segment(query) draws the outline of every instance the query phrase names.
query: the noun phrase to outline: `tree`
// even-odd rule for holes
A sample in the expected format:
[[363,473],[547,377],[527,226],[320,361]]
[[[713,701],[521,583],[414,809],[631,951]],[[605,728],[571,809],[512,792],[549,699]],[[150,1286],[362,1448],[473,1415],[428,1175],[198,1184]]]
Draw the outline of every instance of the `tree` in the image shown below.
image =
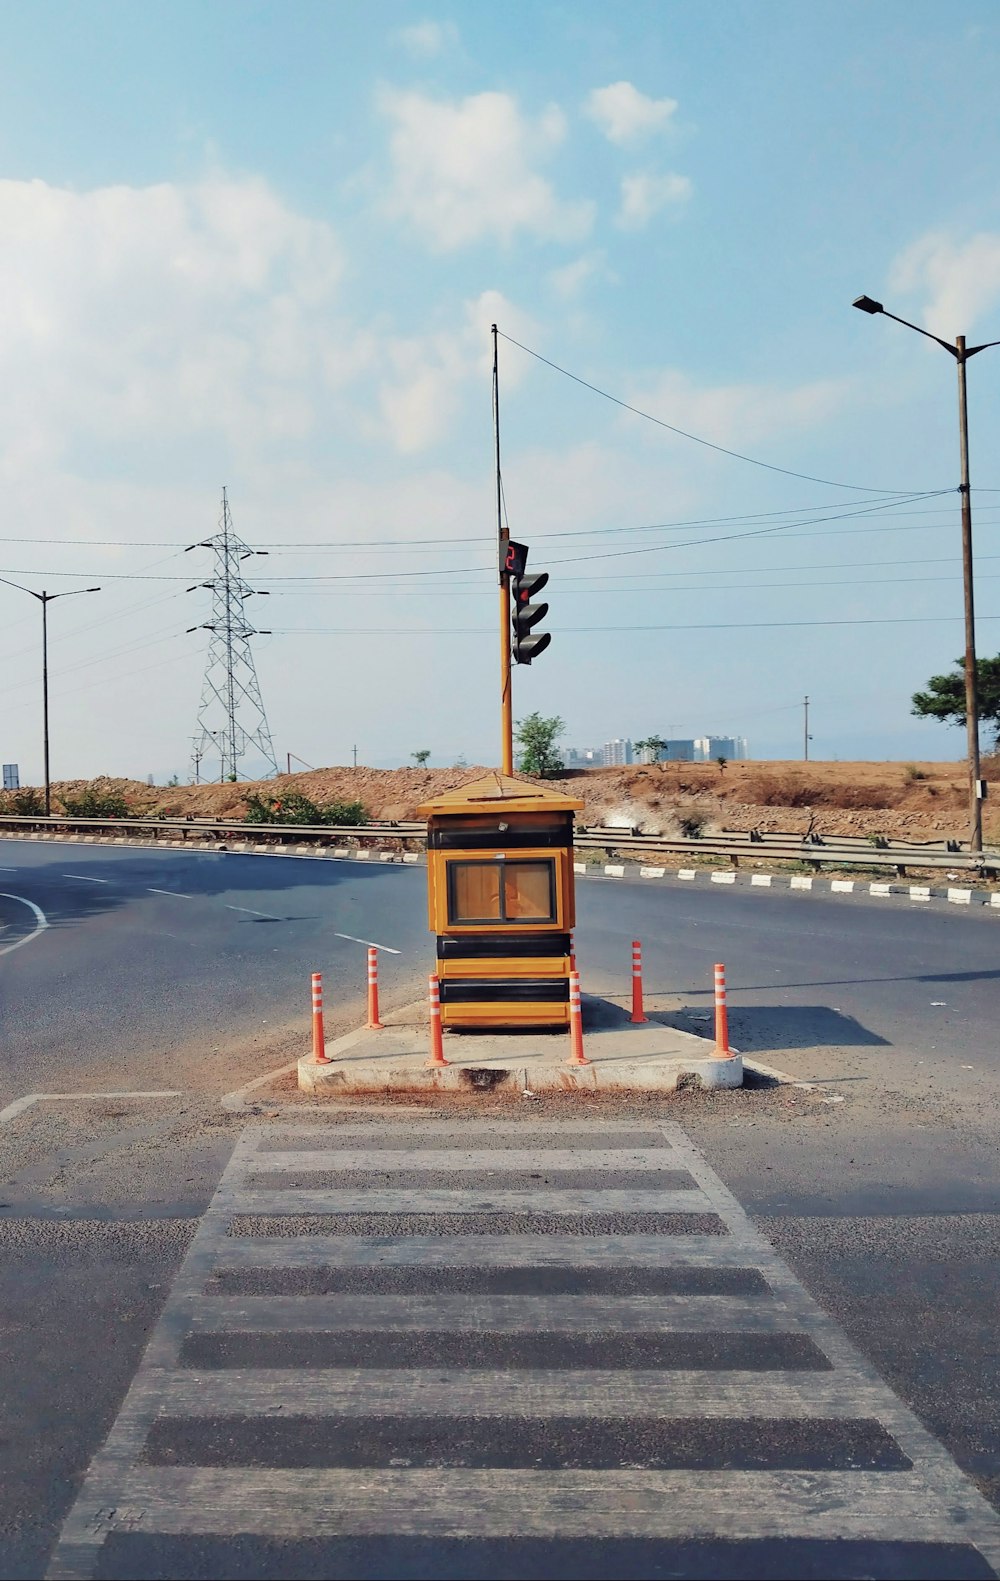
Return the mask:
[[660,752],[666,745],[665,741],[655,735],[651,735],[647,738],[635,741],[634,746],[636,751],[641,754],[646,752],[650,753],[649,762],[656,762]]
[[[955,660],[957,669],[949,674],[932,676],[925,691],[915,693],[912,698],[912,713],[918,717],[933,718],[949,724],[965,726],[966,721],[964,667],[964,660]],[[981,723],[990,725],[995,734],[995,745],[1000,746],[1000,656],[988,659],[978,658],[976,667],[979,715]]]
[[417,766],[424,767],[427,763],[431,754],[429,749],[421,749],[410,754]]
[[523,772],[541,777],[553,777],[564,768],[563,762],[555,750],[555,742],[565,729],[564,722],[557,716],[543,718],[537,711],[517,723],[515,730],[515,738],[520,749],[519,767]]
[[716,762],[720,770],[720,774],[724,774],[725,770],[727,766],[728,760],[725,756],[721,755],[716,758]]

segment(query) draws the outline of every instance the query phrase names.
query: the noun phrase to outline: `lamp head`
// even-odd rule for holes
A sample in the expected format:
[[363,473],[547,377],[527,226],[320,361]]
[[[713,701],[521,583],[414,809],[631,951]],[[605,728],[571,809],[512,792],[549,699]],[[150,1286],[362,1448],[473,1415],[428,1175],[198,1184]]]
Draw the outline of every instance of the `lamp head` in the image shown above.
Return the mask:
[[885,309],[882,304],[863,294],[852,302],[854,307],[871,315],[881,314]]

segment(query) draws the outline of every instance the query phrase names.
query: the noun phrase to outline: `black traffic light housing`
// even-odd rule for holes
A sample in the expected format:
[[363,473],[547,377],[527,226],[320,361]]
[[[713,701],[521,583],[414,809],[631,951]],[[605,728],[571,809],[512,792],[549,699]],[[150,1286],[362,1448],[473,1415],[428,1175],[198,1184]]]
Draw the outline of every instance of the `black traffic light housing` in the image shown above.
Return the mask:
[[504,567],[510,578],[512,636],[512,658],[518,664],[529,664],[551,643],[551,634],[531,631],[548,613],[548,604],[533,602],[535,595],[545,587],[549,580],[548,573],[527,574],[526,567],[528,550],[526,546],[510,542]]

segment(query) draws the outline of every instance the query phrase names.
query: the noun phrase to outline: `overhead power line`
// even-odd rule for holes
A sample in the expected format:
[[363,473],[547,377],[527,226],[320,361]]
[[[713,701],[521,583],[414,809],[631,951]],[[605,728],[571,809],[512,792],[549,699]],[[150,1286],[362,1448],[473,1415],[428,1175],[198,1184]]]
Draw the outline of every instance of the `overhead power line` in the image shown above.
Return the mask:
[[899,491],[826,479],[776,465],[731,449],[684,430],[618,397],[575,374],[498,329],[498,334],[506,341],[573,382],[589,390],[619,407],[676,435],[723,455],[772,472],[823,485],[872,494],[891,494]]

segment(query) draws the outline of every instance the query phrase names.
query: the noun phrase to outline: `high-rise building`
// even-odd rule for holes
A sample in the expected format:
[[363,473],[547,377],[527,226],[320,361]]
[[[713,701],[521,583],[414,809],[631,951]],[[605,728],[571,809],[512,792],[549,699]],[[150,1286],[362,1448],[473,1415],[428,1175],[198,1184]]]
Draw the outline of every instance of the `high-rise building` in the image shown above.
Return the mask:
[[629,739],[616,738],[604,744],[603,752],[603,761],[606,766],[619,766],[630,765],[633,761],[633,742]]
[[742,737],[705,736],[694,741],[696,761],[714,761],[721,756],[732,761],[743,761],[748,757],[747,739]]

